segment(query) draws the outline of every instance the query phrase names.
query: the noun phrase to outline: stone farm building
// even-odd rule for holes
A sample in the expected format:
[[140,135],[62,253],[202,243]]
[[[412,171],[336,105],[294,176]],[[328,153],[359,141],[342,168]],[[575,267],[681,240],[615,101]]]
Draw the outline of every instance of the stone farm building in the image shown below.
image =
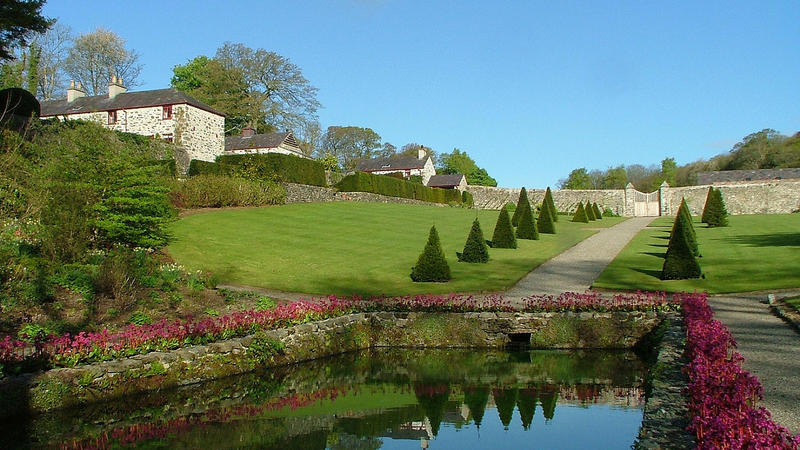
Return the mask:
[[445,174],[443,175],[435,175],[430,178],[427,184],[428,187],[434,187],[446,189],[456,189],[460,191],[465,190],[468,184],[464,174]]
[[179,145],[185,149],[189,158],[213,162],[217,156],[223,153],[225,148],[224,127],[224,115],[205,104],[174,88],[133,92],[128,92],[120,80],[113,76],[106,95],[87,96],[80,86],[71,85],[67,92],[67,99],[41,102],[41,118],[50,118],[55,117],[61,120],[87,120],[97,122],[110,129],[148,136],[156,136]]
[[251,127],[247,127],[242,130],[241,136],[229,136],[225,138],[225,150],[224,154],[230,155],[251,154],[277,153],[295,156],[310,159],[307,155],[303,154],[296,139],[291,131],[262,134],[255,134],[255,130]]
[[421,176],[423,183],[427,185],[430,178],[436,174],[435,168],[432,160],[423,149],[420,149],[417,156],[395,156],[383,158],[376,158],[360,161],[356,168],[357,171],[366,172],[378,175],[382,175],[399,172],[406,178],[413,176]]

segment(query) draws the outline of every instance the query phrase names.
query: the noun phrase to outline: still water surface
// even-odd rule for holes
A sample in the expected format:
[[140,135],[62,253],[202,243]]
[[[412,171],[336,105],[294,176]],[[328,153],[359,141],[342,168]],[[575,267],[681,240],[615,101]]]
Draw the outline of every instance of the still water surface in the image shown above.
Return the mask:
[[142,448],[404,449],[556,448],[631,448],[641,423],[644,398],[643,381],[648,367],[631,352],[605,352],[380,349],[351,354],[159,392],[0,424],[0,447],[113,448],[127,446]]

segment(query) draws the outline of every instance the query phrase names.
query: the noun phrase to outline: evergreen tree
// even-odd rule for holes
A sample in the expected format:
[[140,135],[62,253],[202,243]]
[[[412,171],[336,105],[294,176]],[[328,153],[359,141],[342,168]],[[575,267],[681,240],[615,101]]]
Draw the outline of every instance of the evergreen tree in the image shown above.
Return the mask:
[[515,227],[519,226],[519,223],[522,212],[522,208],[523,204],[527,206],[530,210],[530,205],[526,189],[525,187],[522,187],[516,207],[513,215],[511,219],[511,224]]
[[457,253],[458,260],[463,262],[478,263],[487,263],[489,259],[489,255],[488,250],[478,219],[475,218],[470,232],[467,239],[462,253]]
[[492,240],[490,245],[494,248],[517,248],[517,244],[513,228],[510,221],[507,208],[504,208],[500,210],[493,234]]
[[539,214],[539,217],[537,221],[538,232],[548,234],[556,234],[554,220],[551,214],[551,209],[544,204],[543,204]]
[[602,215],[601,211],[596,202],[595,201],[592,205],[593,212],[596,219],[602,219]]
[[547,204],[550,209],[551,216],[554,222],[558,222],[558,212],[556,207],[554,201],[550,187],[548,186],[546,190],[544,198],[542,204]]
[[683,198],[678,212],[683,223],[682,226],[686,231],[687,243],[692,252],[696,256],[700,256],[695,230],[693,226],[693,220],[687,202]]
[[713,204],[714,188],[710,186],[709,187],[701,218],[701,223],[708,223],[708,213],[711,202]]
[[591,208],[591,204],[587,199],[587,202],[585,208],[586,215],[589,221],[593,221],[596,220],[592,207]]
[[469,388],[465,389],[464,398],[464,403],[468,406],[476,427],[480,428],[484,414],[489,398],[489,389],[486,387],[477,387],[473,388]]
[[517,208],[517,212],[521,210],[519,222],[516,232],[516,237],[519,239],[538,240],[539,236],[534,221],[531,206],[526,200],[525,202],[520,202],[521,205]]
[[583,204],[579,201],[578,206],[578,207],[572,219],[572,222],[577,222],[588,223],[589,221],[585,210]]
[[689,244],[688,239],[689,231],[686,227],[686,220],[680,210],[676,215],[669,242],[662,271],[662,279],[669,280],[695,278],[699,278],[701,274],[701,270],[698,262]]
[[711,204],[707,218],[707,223],[709,227],[724,227],[728,226],[728,214],[726,206],[723,199],[722,194],[720,189],[714,189],[711,200]]
[[412,269],[411,275],[411,279],[416,282],[420,282],[447,281],[451,279],[450,270],[443,251],[440,242],[435,226],[432,226],[427,243],[416,264]]
[[433,436],[437,436],[449,397],[449,385],[444,385],[415,385],[414,390],[418,402],[422,407],[431,424],[432,432]]
[[517,409],[519,410],[524,430],[528,430],[529,429],[535,415],[535,411],[537,400],[537,393],[534,388],[520,390],[517,401]]
[[493,394],[495,402],[501,422],[507,430],[513,415],[513,411],[516,404],[518,392],[517,389],[493,389]]
[[549,421],[553,419],[558,397],[557,387],[553,386],[546,386],[540,392],[539,397],[543,410],[543,414],[546,420]]

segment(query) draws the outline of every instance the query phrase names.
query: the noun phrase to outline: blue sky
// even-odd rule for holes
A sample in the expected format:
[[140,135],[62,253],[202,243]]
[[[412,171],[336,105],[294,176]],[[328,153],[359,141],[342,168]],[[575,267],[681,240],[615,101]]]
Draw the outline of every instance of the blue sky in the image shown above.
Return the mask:
[[145,64],[137,90],[168,87],[173,67],[199,55],[212,55],[225,40],[271,50],[290,58],[319,91],[321,125],[367,126],[398,147],[414,141],[446,153],[457,147],[469,154],[504,186],[553,187],[574,168],[601,169],[622,164],[655,164],[670,156],[682,164],[725,152],[745,135],[769,127],[788,135],[800,131],[800,1],[599,2],[338,0],[298,1],[142,1],[126,2],[49,0],[43,12],[82,34],[103,26],[122,36]]

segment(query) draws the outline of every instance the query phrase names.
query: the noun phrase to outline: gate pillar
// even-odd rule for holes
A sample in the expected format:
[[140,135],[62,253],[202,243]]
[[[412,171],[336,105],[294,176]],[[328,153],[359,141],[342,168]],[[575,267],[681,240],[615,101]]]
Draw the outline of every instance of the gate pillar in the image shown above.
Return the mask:
[[631,217],[635,215],[635,193],[636,191],[632,183],[629,182],[625,187],[624,206],[623,216]]
[[668,193],[670,187],[666,180],[661,183],[659,190],[660,216],[666,216],[671,215],[670,211],[671,211],[670,199]]

